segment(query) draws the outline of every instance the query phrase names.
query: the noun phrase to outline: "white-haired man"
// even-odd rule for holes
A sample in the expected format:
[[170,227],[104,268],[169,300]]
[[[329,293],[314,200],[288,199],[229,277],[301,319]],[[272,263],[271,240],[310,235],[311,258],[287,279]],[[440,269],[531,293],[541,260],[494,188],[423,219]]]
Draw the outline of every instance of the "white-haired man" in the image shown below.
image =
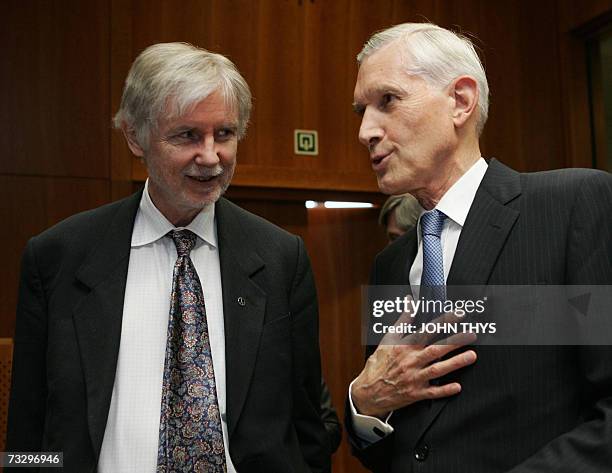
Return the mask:
[[14,369],[8,426],[8,450],[63,452],[64,471],[71,472],[323,472],[329,470],[329,444],[320,416],[321,385],[316,293],[308,258],[302,240],[235,206],[221,197],[233,178],[238,141],[245,133],[252,105],[248,85],[228,58],[180,42],[152,45],[140,54],[129,71],[115,125],[122,130],[133,154],[144,159],[149,175],[144,190],[126,199],[70,218],[30,240],[24,253],[15,336]]
[[[372,273],[372,284],[426,286],[493,285],[610,285],[612,281],[612,178],[608,173],[591,170],[565,170],[521,175],[495,160],[485,161],[480,155],[479,138],[488,114],[488,87],[484,70],[470,41],[432,24],[402,24],[373,35],[358,56],[359,70],[354,93],[354,108],[362,117],[359,139],[368,148],[381,191],[391,194],[412,193],[424,209],[417,226],[377,256]],[[612,470],[612,350],[608,347],[572,346],[478,346],[427,344],[422,337],[419,344],[368,346],[366,366],[349,388],[347,427],[357,457],[374,472],[490,473],[503,472],[603,472]]]

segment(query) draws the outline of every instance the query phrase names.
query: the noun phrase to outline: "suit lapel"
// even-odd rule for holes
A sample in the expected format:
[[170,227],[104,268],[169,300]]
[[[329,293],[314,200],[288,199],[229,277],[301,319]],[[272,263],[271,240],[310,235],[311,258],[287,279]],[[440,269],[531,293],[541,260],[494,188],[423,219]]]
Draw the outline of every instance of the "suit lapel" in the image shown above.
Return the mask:
[[520,195],[521,191],[519,174],[495,160],[492,160],[476,194],[460,236],[447,281],[447,285],[483,285],[487,284],[498,257],[516,220],[519,215],[518,211],[505,205]]
[[230,438],[238,422],[249,388],[260,340],[264,319],[266,303],[266,293],[250,278],[264,267],[264,262],[259,255],[252,250],[237,211],[226,199],[220,199],[216,206],[216,215],[223,297],[225,336],[226,381],[228,434]]
[[[519,215],[518,211],[505,205],[521,195],[520,174],[495,160],[491,160],[486,173],[476,194],[460,236],[447,280],[447,285],[487,285],[500,253]],[[424,411],[424,420],[418,440],[427,430],[450,400],[450,398],[443,398],[432,401],[430,409]]]
[[109,225],[108,230],[101,241],[76,273],[76,278],[90,290],[87,294],[75,307],[73,317],[84,374],[87,398],[88,424],[94,451],[97,459],[100,451],[112,394],[120,341],[122,316],[133,226],[140,199],[141,191],[122,202]]

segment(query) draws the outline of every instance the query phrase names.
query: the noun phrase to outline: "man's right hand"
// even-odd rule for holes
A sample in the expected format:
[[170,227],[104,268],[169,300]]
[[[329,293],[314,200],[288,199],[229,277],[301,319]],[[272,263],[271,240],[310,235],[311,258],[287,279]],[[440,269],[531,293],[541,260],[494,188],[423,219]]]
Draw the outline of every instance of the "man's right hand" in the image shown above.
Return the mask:
[[[474,342],[477,338],[471,334],[463,334],[455,335],[446,340],[446,344],[431,344],[431,339],[424,335],[415,335],[408,344],[401,334],[387,333],[376,350],[368,359],[363,370],[352,385],[351,398],[358,413],[384,419],[390,412],[425,399],[436,399],[458,394],[461,390],[461,385],[456,382],[443,385],[431,385],[430,381],[474,363],[477,357],[475,351],[468,350],[445,360],[439,360],[449,353]],[[409,321],[409,315],[404,314],[396,324]]]

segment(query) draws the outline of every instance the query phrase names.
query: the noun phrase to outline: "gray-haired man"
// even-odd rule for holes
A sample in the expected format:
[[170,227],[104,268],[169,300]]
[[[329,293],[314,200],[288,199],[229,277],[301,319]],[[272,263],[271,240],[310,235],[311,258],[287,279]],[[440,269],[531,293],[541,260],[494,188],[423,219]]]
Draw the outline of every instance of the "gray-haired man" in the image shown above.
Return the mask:
[[9,416],[8,449],[16,451],[63,451],[65,472],[129,472],[321,472],[329,470],[329,445],[320,416],[320,367],[316,294],[309,262],[302,240],[241,209],[221,197],[234,173],[238,141],[245,133],[251,106],[250,88],[227,58],[180,42],[150,46],[133,62],[114,124],[122,130],[132,153],[144,159],[149,175],[144,191],[118,202],[70,218],[30,240],[23,259],[15,339],[14,370]]
[[[495,160],[486,161],[481,157],[478,140],[488,113],[488,87],[485,72],[470,41],[432,24],[403,24],[373,35],[358,56],[360,66],[354,94],[356,111],[363,117],[358,137],[367,148],[380,189],[387,194],[412,193],[424,210],[417,226],[377,256],[372,273],[372,284],[451,287],[470,285],[608,285],[612,284],[612,178],[608,173],[591,170],[565,170],[521,175]],[[574,346],[479,346],[429,344],[423,339],[417,344],[368,346],[368,362],[350,387],[347,426],[356,455],[374,472],[490,473],[505,472],[606,472],[612,469],[612,356],[610,347]],[[526,319],[534,315],[526,308]]]

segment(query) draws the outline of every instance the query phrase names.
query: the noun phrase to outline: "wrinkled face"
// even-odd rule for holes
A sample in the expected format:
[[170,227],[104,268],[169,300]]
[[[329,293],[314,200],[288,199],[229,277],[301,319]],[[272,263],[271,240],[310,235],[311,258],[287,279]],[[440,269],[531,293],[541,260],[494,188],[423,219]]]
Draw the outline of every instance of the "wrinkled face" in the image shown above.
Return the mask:
[[372,167],[377,177],[379,187],[383,193],[390,194],[431,192],[438,185],[449,155],[456,145],[452,116],[453,98],[447,91],[436,88],[422,78],[406,72],[407,59],[402,52],[402,44],[394,41],[367,57],[361,64],[354,92],[354,108],[362,117],[358,140],[368,148]]
[[206,205],[217,201],[229,185],[235,168],[237,148],[237,134],[238,120],[237,113],[226,104],[220,92],[215,91],[181,117],[161,121],[157,130],[151,133],[149,147],[144,153],[144,159],[149,175],[149,191],[151,198],[156,206],[170,222],[177,226],[188,224],[200,211]]

